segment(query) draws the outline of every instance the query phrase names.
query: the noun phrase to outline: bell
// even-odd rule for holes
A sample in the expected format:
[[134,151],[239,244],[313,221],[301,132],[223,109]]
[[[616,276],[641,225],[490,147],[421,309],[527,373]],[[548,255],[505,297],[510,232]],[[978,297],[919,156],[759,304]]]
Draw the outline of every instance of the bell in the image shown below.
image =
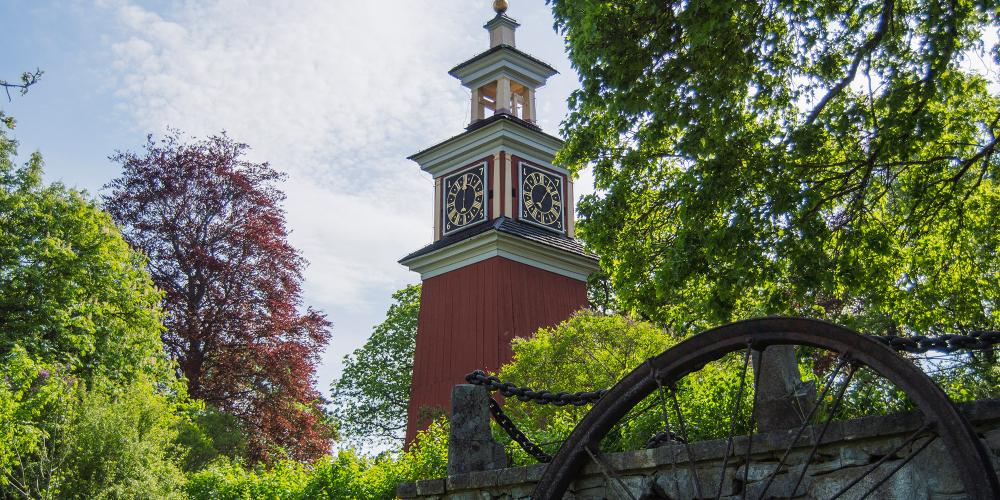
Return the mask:
[[509,5],[508,0],[494,0],[493,6],[498,15],[503,14],[508,10]]

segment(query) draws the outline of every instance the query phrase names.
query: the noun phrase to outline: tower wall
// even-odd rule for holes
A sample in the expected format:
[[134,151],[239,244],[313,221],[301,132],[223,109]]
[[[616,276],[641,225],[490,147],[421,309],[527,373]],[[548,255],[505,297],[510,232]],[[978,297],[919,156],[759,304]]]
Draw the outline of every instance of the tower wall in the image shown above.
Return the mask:
[[512,359],[511,343],[514,338],[529,336],[541,327],[554,326],[587,305],[586,283],[581,281],[500,257],[494,257],[423,281],[411,395],[409,404],[406,442],[410,443],[418,431],[427,427],[434,416],[450,411],[451,387],[464,381],[465,375],[477,369],[495,370]]

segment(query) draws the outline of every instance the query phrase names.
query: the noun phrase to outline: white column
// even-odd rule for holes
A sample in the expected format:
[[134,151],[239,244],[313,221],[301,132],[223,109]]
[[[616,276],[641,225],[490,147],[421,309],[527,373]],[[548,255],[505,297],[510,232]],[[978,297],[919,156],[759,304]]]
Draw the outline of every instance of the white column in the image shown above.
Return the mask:
[[511,83],[509,78],[502,77],[497,81],[497,86],[496,112],[510,112],[511,98]]
[[471,101],[471,122],[473,123],[484,118],[481,89],[477,88],[472,90]]
[[536,123],[535,102],[535,90],[531,88],[527,88],[527,98],[524,104],[525,108],[524,115],[524,119],[531,123]]
[[492,211],[492,218],[497,218],[501,216],[501,201],[503,193],[501,178],[500,152],[499,151],[494,154],[493,160],[492,179],[491,185],[493,190]]
[[442,236],[442,210],[442,178],[436,178],[434,184],[434,225],[433,223],[434,231],[434,241],[439,240]]
[[534,89],[529,89],[529,97],[531,112],[532,117],[530,121],[533,123],[535,123],[537,119],[536,90]]
[[575,203],[573,181],[567,177],[566,188],[566,199],[564,200],[564,204],[566,216],[566,235],[570,237],[575,237]]
[[514,189],[511,160],[510,153],[505,153],[504,171],[504,175],[506,179],[506,187],[503,194],[506,200],[504,212],[504,215],[509,218],[513,218],[513,206],[514,198],[512,194],[515,190]]

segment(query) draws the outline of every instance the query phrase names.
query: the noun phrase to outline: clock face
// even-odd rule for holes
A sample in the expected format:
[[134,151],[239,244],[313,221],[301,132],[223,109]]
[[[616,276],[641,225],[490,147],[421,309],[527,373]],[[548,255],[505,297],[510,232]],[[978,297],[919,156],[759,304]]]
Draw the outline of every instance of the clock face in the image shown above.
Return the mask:
[[448,233],[486,220],[485,205],[485,166],[480,166],[473,169],[461,172],[445,179],[444,186],[444,232]]
[[558,231],[563,232],[563,200],[562,177],[522,164],[521,169],[521,218],[530,222]]

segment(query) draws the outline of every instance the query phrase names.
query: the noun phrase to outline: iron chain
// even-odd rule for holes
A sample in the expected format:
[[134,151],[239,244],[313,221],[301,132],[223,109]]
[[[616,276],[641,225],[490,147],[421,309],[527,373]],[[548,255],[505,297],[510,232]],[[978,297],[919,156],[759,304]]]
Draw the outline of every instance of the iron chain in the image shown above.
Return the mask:
[[936,337],[918,336],[901,337],[897,336],[882,336],[866,335],[870,338],[897,351],[917,354],[921,354],[931,351],[950,353],[967,350],[986,350],[1000,344],[1000,331],[977,332],[967,335],[945,335]]
[[505,383],[496,377],[488,375],[480,369],[466,376],[466,381],[471,384],[485,386],[491,392],[498,391],[506,397],[514,397],[523,402],[532,401],[538,404],[552,404],[556,406],[564,406],[568,405],[581,406],[596,403],[608,390],[584,391],[574,393],[542,391],[535,391],[527,387],[518,387],[511,383]]
[[517,427],[509,417],[505,414],[497,401],[491,397],[489,401],[489,408],[494,419],[499,426],[525,451],[541,463],[548,463],[552,460],[552,456],[544,452],[539,446],[534,443],[522,432]]
[[688,442],[675,433],[670,431],[667,431],[656,434],[649,439],[646,444],[646,449],[651,449],[660,447],[669,443],[675,443],[684,444]]

